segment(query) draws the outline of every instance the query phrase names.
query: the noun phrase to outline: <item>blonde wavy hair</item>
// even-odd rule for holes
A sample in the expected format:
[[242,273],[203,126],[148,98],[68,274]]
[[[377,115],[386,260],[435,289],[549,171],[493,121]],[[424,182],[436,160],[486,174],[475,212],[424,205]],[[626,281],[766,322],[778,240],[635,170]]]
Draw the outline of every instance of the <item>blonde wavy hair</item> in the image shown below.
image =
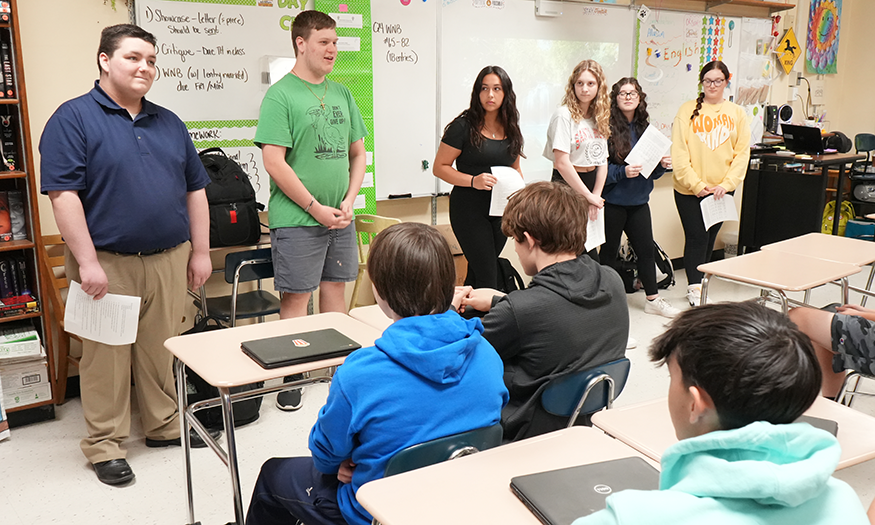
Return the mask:
[[[574,121],[579,122],[584,119],[594,117],[598,131],[606,138],[610,138],[610,100],[603,69],[596,61],[587,59],[580,62],[574,69],[567,82],[563,104],[567,106]],[[575,92],[575,84],[577,80],[584,71],[590,71],[595,77],[598,83],[598,89],[596,97],[590,105],[586,114],[581,110],[579,101]]]

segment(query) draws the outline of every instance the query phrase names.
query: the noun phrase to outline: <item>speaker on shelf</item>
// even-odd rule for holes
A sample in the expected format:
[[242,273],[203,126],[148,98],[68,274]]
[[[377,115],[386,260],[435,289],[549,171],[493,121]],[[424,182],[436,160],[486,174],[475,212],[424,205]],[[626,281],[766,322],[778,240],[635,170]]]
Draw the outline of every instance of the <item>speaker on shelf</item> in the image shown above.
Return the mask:
[[[778,107],[777,112],[777,116],[778,124],[792,124],[793,114],[794,114],[792,106],[787,104],[785,104]],[[779,125],[777,134],[783,134]]]
[[765,117],[764,122],[765,126],[765,130],[773,134],[777,134],[778,130],[778,106],[769,105],[765,107]]

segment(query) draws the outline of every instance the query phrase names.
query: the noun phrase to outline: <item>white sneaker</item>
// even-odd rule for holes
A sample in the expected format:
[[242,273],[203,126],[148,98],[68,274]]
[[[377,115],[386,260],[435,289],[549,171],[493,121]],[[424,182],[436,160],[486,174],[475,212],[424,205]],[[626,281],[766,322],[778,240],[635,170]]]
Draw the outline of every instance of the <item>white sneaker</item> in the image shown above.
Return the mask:
[[638,345],[638,344],[637,340],[636,340],[630,336],[627,341],[626,348],[628,350],[635,349]]
[[644,313],[659,315],[669,318],[673,317],[680,313],[680,311],[663,298],[658,296],[653,300],[646,300],[644,308]]
[[687,298],[690,305],[694,307],[699,306],[701,297],[701,292],[702,288],[701,284],[694,284],[688,286],[687,293]]

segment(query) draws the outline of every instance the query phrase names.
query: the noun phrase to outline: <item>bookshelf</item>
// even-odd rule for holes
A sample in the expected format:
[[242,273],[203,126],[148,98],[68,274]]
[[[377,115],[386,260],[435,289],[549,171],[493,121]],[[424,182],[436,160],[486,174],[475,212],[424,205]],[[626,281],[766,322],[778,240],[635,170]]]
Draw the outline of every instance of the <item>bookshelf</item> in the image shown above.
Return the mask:
[[[38,381],[49,389],[47,397],[33,395],[30,400],[23,394],[24,401],[11,406],[2,399],[10,427],[54,418],[55,365],[52,351],[51,330],[47,307],[43,303],[45,278],[40,259],[44,256],[38,208],[38,189],[35,173],[32,138],[30,131],[20,34],[18,28],[18,0],[0,0],[0,116],[0,230],[0,238],[3,238],[4,222],[15,223],[18,210],[22,212],[24,221],[23,232],[16,240],[0,240],[0,302],[12,302],[3,297],[11,293],[4,286],[2,268],[4,259],[17,261],[21,271],[14,294],[28,289],[37,306],[28,310],[0,312],[0,331],[11,326],[29,325],[36,331],[46,352],[44,366],[36,360],[26,362],[27,377],[22,376],[22,382]],[[9,192],[20,192],[21,206],[12,206],[2,197],[8,197]],[[8,376],[8,367],[0,359],[0,377]],[[23,385],[7,385],[4,380],[2,387],[6,393]],[[3,204],[12,212],[12,217],[4,215]],[[37,370],[41,372],[38,380],[35,374]]]

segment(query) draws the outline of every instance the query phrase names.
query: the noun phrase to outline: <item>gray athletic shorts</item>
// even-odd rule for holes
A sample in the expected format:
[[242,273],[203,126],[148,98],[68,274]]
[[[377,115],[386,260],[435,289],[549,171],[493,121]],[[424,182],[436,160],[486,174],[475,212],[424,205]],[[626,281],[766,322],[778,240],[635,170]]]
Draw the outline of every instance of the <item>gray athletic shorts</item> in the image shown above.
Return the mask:
[[833,359],[833,371],[838,373],[849,369],[875,376],[875,327],[872,322],[862,317],[836,313],[833,317],[831,325],[832,350],[836,353]]
[[357,247],[354,222],[341,230],[331,230],[322,226],[308,226],[270,229],[272,254],[274,267],[274,286],[277,291],[291,293],[308,293],[317,289],[320,282],[350,282],[356,280],[358,268]]

